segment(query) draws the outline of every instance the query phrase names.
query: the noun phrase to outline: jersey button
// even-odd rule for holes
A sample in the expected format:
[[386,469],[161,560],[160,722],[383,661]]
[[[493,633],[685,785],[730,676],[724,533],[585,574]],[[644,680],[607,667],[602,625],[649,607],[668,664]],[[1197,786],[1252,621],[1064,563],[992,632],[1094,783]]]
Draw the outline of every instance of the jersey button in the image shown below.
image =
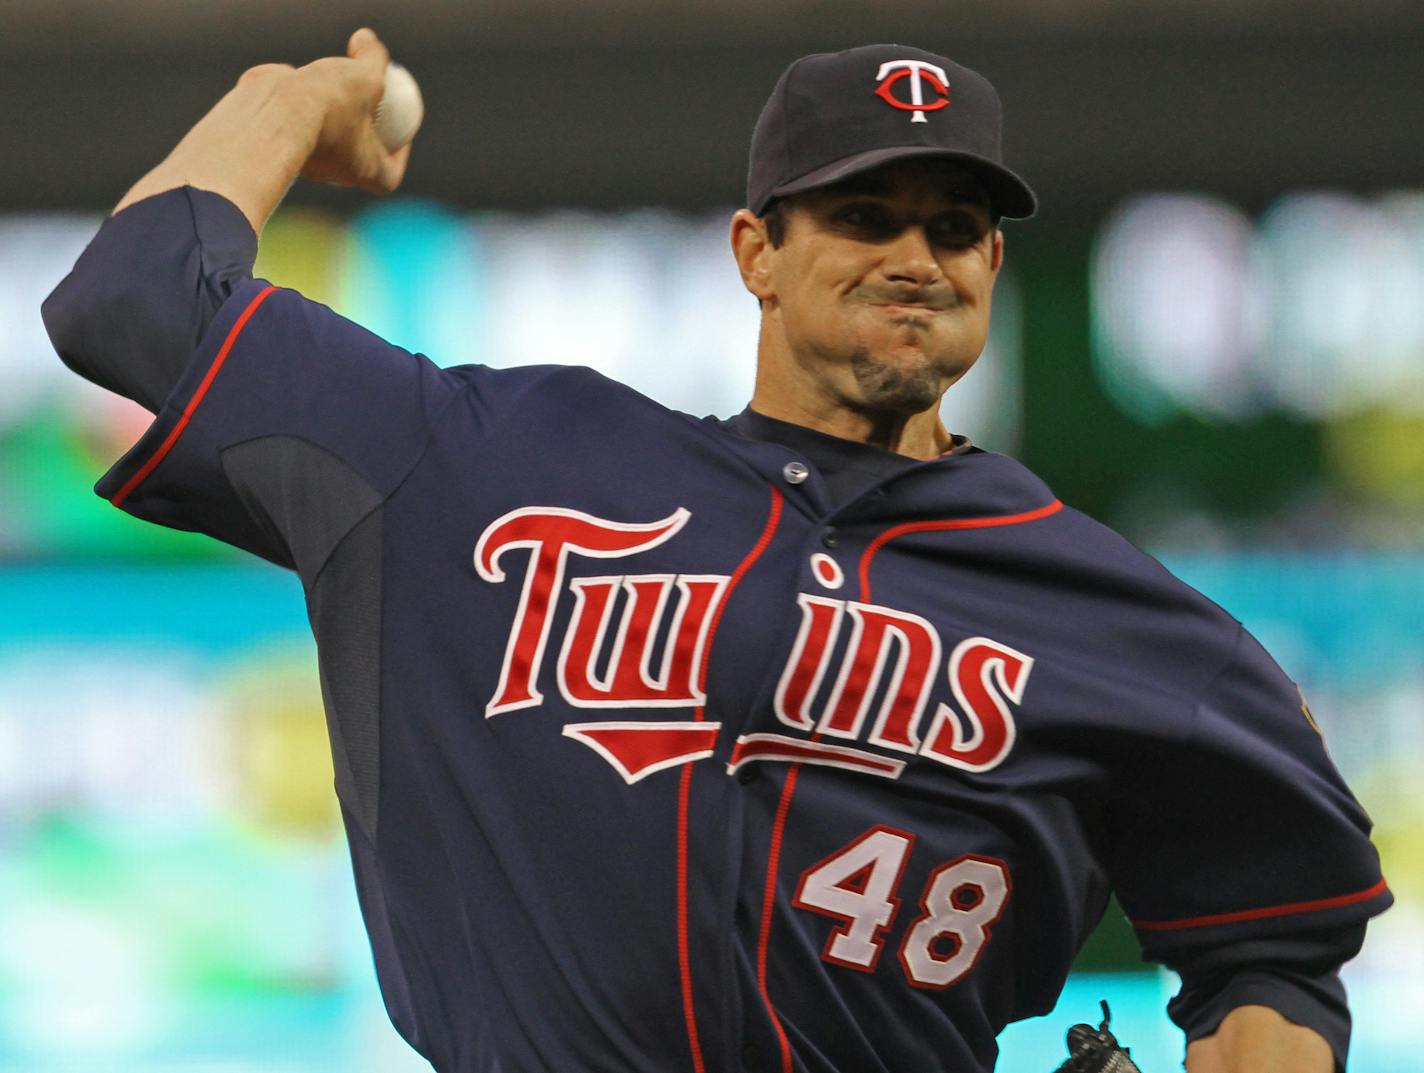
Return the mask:
[[804,463],[797,461],[791,461],[784,466],[782,471],[784,479],[790,484],[797,485],[805,482],[809,475],[809,469]]
[[756,781],[758,777],[758,773],[756,768],[752,766],[742,767],[737,774],[738,782],[743,785],[748,785]]
[[833,548],[837,546],[838,542],[838,537],[837,530],[832,526],[828,526],[821,532],[821,543],[828,548]]

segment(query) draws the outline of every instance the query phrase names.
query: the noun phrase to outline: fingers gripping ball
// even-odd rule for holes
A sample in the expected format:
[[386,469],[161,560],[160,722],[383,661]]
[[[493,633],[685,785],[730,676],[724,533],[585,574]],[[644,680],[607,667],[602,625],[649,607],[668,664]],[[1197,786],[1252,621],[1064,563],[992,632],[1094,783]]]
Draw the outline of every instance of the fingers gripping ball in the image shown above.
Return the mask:
[[387,150],[394,151],[409,143],[414,137],[423,119],[424,109],[422,97],[416,81],[407,69],[392,61],[386,68],[383,94],[374,116],[374,126],[378,137]]

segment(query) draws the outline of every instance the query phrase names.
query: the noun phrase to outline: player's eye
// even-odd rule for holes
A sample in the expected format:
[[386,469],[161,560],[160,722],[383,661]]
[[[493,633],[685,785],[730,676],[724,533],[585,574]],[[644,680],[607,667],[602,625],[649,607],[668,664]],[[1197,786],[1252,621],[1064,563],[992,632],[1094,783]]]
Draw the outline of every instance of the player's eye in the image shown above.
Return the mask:
[[930,229],[931,240],[937,245],[953,248],[964,248],[975,244],[983,237],[987,230],[985,223],[972,214],[960,212],[936,219]]
[[849,204],[838,209],[833,215],[835,222],[848,229],[869,234],[887,233],[894,228],[894,222],[891,215],[884,207],[874,203],[863,202]]

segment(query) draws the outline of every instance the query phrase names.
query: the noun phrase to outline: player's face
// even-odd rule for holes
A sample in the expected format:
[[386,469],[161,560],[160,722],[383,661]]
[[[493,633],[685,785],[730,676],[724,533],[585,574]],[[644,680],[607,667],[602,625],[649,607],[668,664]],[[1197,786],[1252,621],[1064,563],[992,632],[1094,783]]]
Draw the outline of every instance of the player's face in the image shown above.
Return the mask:
[[865,412],[914,414],[935,406],[943,392],[973,366],[987,339],[992,288],[1002,259],[1002,235],[992,224],[988,198],[973,175],[945,161],[904,161],[882,167],[829,187],[792,197],[786,205],[786,233],[782,246],[763,250],[762,298],[764,347],[786,363],[790,377],[807,381],[838,405]]

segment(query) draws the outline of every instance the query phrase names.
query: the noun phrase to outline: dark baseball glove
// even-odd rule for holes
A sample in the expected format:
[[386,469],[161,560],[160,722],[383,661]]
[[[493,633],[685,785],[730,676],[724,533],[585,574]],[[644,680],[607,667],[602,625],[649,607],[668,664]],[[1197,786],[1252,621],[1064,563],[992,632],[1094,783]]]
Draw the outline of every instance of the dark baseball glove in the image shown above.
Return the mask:
[[1140,1073],[1139,1068],[1131,1058],[1129,1050],[1121,1046],[1109,1030],[1110,1012],[1107,1001],[1102,1001],[1103,1021],[1096,1030],[1087,1024],[1078,1024],[1071,1027],[1067,1034],[1068,1058],[1054,1073]]

